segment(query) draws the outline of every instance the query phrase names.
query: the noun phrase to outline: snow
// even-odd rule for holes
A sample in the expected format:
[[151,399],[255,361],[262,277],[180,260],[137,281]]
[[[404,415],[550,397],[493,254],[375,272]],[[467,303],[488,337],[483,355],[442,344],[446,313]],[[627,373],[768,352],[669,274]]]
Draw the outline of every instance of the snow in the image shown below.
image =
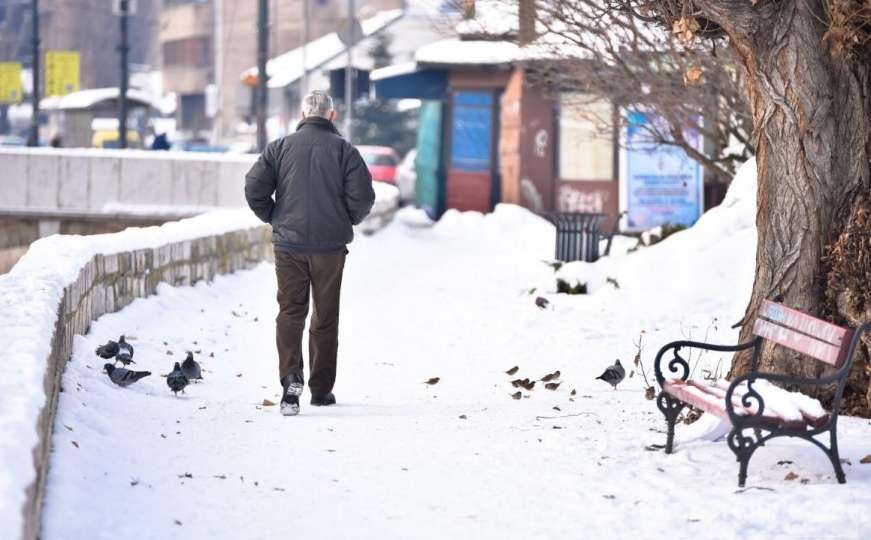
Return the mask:
[[419,48],[415,54],[415,61],[419,64],[454,65],[509,64],[521,58],[521,48],[515,43],[508,41],[462,40],[458,38],[448,38],[425,45]]
[[88,236],[50,236],[33,243],[27,252],[8,274],[0,275],[0,364],[0,459],[0,522],[5,530],[18,530],[25,489],[35,478],[32,462],[32,449],[37,445],[36,419],[45,400],[43,381],[60,301],[65,287],[77,279],[80,269],[97,253],[110,253],[143,248],[260,225],[259,221],[247,210],[223,210],[158,227],[132,228],[116,234]]
[[[296,48],[269,60],[266,69],[269,78],[266,85],[270,88],[282,88],[296,81],[302,77],[305,69],[309,71],[316,69],[329,62],[347,50],[347,46],[342,42],[337,32],[332,32],[310,42],[303,47]],[[401,8],[377,12],[373,16],[361,21],[362,34],[363,38],[373,35],[402,17],[404,12]],[[244,71],[240,76],[243,81],[248,78],[257,76],[258,71],[256,66]],[[305,68],[302,64],[305,57]]]
[[[42,99],[40,103],[40,108],[47,110],[67,110],[86,109],[91,107],[98,103],[109,100],[117,100],[120,92],[116,86],[111,88],[105,88],[89,89],[71,93],[61,97],[50,97]],[[158,108],[158,103],[152,99],[149,93],[130,87],[127,91],[127,95],[131,102],[137,102],[154,108]]]
[[[159,227],[129,228],[119,233],[88,236],[51,236],[35,241],[9,273],[0,276],[0,377],[0,465],[0,525],[13,531],[19,529],[25,489],[36,476],[32,466],[32,450],[37,444],[36,426],[38,413],[45,401],[43,380],[63,289],[77,279],[81,268],[96,254],[107,254],[159,246],[189,239],[260,226],[261,222],[247,209],[227,209],[213,210],[207,207],[112,204],[104,207],[102,212],[151,215],[208,212],[193,218],[167,223]],[[376,199],[372,214],[360,227],[361,232],[375,232],[388,222],[398,205],[399,193],[395,186],[375,182]],[[70,151],[70,153],[94,153],[90,151]]]
[[[734,343],[738,333],[729,326],[742,316],[751,288],[755,248],[753,162],[744,165],[724,204],[704,216],[696,226],[648,248],[596,262],[619,280],[621,288],[601,287],[591,295],[571,296],[529,291],[537,283],[553,281],[553,270],[541,262],[552,256],[554,229],[545,221],[516,206],[501,205],[490,215],[450,211],[432,227],[407,226],[403,216],[377,235],[359,237],[350,247],[343,287],[337,407],[313,409],[304,395],[301,416],[286,419],[262,400],[279,401],[273,321],[276,314],[274,268],[269,264],[187,288],[159,287],[158,294],[98,319],[87,336],[78,336],[60,399],[44,517],[43,538],[274,538],[286,535],[350,538],[568,538],[652,538],[666,531],[672,537],[774,538],[863,538],[871,524],[871,466],[858,464],[871,445],[871,426],[865,419],[841,418],[839,438],[849,483],[837,485],[825,454],[803,441],[773,440],[751,462],[747,490],[736,489],[737,465],[722,437],[724,426],[710,415],[690,426],[678,426],[678,453],[668,456],[644,447],[664,443],[665,422],[653,403],[643,398],[644,376],[636,370],[616,391],[593,378],[618,357],[631,369],[639,336],[646,378],[652,379],[652,359],[661,344],[691,335],[714,342]],[[135,337],[137,367],[154,374],[126,390],[111,386],[93,353],[95,346],[123,333]],[[207,378],[174,399],[161,377],[186,350],[197,350]],[[505,369],[520,366],[515,377],[537,378],[560,369],[562,384],[555,392],[538,387],[516,401]],[[700,369],[730,360],[713,352],[710,357],[692,357]],[[542,293],[551,303],[540,311],[532,300]],[[791,471],[808,483],[783,479]],[[422,384],[431,377],[441,377],[436,386]]]

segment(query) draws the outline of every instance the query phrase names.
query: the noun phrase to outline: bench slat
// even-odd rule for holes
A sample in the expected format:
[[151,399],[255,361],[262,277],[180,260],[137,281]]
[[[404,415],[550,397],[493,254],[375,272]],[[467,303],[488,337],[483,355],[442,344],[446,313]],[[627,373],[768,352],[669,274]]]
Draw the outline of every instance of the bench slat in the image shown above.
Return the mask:
[[[825,410],[820,410],[821,406],[813,399],[801,394],[796,398],[793,393],[773,385],[767,385],[763,390],[759,390],[765,400],[765,395],[778,394],[789,400],[798,411],[806,424],[816,427],[821,426],[827,422],[830,416]],[[719,379],[715,384],[718,389],[722,390],[724,397],[726,391],[731,383],[724,379]],[[811,400],[815,402],[818,408],[813,407],[804,400]],[[746,391],[746,386],[742,384],[742,388],[735,389],[742,392]],[[765,402],[767,410],[771,404],[770,400]]]
[[754,324],[754,334],[817,359],[838,368],[843,359],[841,348],[766,320],[758,317]]
[[759,310],[759,315],[781,325],[829,343],[837,347],[842,347],[849,330],[806,314],[802,312],[765,299]]
[[[666,381],[663,388],[669,394],[686,403],[722,418],[728,418],[725,403],[726,391],[730,382],[723,380],[717,381],[715,385],[708,385],[691,380],[685,381],[672,379]],[[797,406],[792,410],[781,410],[783,404],[778,408],[774,403],[768,402],[759,421],[763,424],[774,427],[797,430],[807,429],[808,424],[817,427],[824,424],[828,419],[828,415],[821,417],[811,414],[806,414]],[[750,407],[745,407],[741,402],[742,393],[740,388],[732,396],[733,408],[738,415],[743,416],[755,415],[758,410],[758,406],[755,401],[751,401]]]
[[699,388],[683,383],[683,381],[666,381],[664,385],[664,389],[667,393],[684,402],[699,408],[706,412],[710,413],[722,418],[729,418],[725,408],[725,402],[706,392]]

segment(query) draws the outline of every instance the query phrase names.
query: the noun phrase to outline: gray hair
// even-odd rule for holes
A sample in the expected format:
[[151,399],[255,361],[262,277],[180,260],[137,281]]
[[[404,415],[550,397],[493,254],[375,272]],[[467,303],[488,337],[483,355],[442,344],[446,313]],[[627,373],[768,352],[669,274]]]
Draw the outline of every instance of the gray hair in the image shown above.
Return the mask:
[[307,117],[312,116],[316,116],[329,119],[330,114],[334,110],[334,106],[332,98],[327,92],[319,90],[314,90],[304,97],[302,104],[302,112]]

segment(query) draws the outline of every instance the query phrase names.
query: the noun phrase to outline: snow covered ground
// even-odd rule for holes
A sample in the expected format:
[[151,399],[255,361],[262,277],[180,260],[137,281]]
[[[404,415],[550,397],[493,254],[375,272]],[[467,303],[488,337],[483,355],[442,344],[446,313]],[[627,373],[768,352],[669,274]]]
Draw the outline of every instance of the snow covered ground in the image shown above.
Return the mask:
[[[747,489],[737,489],[737,463],[725,444],[694,437],[715,427],[709,418],[679,429],[679,451],[671,457],[644,447],[664,443],[664,419],[644,394],[643,377],[638,372],[615,391],[594,377],[618,357],[630,366],[640,334],[647,371],[660,344],[686,336],[733,343],[738,335],[728,327],[741,318],[752,281],[754,245],[752,182],[738,183],[724,206],[707,214],[695,228],[637,252],[563,269],[585,279],[607,277],[591,296],[553,295],[554,271],[540,261],[552,256],[553,228],[523,210],[505,205],[489,216],[449,212],[435,227],[409,226],[400,218],[379,234],[358,238],[351,247],[344,282],[336,408],[311,408],[305,395],[301,416],[286,419],[263,400],[278,401],[273,321],[276,313],[274,276],[271,264],[189,288],[160,287],[159,294],[97,320],[88,336],[78,337],[60,399],[44,517],[44,539],[77,538],[505,538],[866,538],[871,525],[871,466],[858,463],[871,449],[871,421],[843,417],[839,435],[848,483],[837,485],[825,454],[805,443],[775,440],[753,457]],[[125,332],[135,346],[137,367],[155,374],[124,390],[111,385],[93,353],[95,346]],[[187,350],[199,351],[206,379],[175,399],[161,378]],[[519,365],[518,377],[538,378],[560,369],[562,384],[553,392],[539,384],[516,401],[505,370]],[[726,371],[728,357],[702,357],[698,370]],[[540,311],[533,303],[538,294],[550,299],[549,308]],[[433,376],[441,379],[433,386],[422,383]]]

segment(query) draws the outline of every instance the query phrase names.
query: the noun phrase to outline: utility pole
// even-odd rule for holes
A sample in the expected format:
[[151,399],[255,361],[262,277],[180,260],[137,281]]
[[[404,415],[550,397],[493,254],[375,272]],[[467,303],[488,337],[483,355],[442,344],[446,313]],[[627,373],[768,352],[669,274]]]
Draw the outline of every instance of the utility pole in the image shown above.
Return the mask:
[[262,152],[265,148],[267,143],[266,122],[266,118],[268,102],[267,85],[267,72],[266,67],[268,55],[268,24],[269,26],[268,0],[259,0],[258,23],[258,77],[256,107],[257,131],[257,145],[258,151]]
[[39,17],[38,0],[32,0],[32,53],[33,57],[32,64],[32,109],[31,128],[30,135],[28,139],[28,146],[38,146],[39,142],[39,104],[40,88],[39,83],[40,61],[40,50]]
[[213,4],[214,34],[213,60],[214,72],[214,83],[216,88],[215,103],[212,131],[212,143],[216,145],[220,142],[222,135],[222,126],[223,94],[222,90],[223,80],[224,39],[223,18],[223,0],[215,0]]
[[348,18],[347,29],[348,35],[347,58],[347,64],[345,72],[345,107],[344,130],[346,139],[350,142],[352,138],[353,98],[354,94],[353,84],[354,80],[353,71],[353,55],[352,50],[355,43],[355,0],[348,0]]
[[121,40],[118,50],[120,54],[120,70],[119,103],[118,113],[119,147],[126,150],[128,144],[127,137],[127,122],[128,110],[127,95],[129,75],[129,70],[128,55],[129,51],[128,20],[130,12],[130,0],[119,0],[119,11]]
[[302,61],[303,69],[300,87],[300,99],[307,95],[308,91],[308,75],[307,52],[307,45],[310,39],[309,32],[310,17],[309,4],[309,0],[302,0],[303,6],[303,32],[302,55]]

